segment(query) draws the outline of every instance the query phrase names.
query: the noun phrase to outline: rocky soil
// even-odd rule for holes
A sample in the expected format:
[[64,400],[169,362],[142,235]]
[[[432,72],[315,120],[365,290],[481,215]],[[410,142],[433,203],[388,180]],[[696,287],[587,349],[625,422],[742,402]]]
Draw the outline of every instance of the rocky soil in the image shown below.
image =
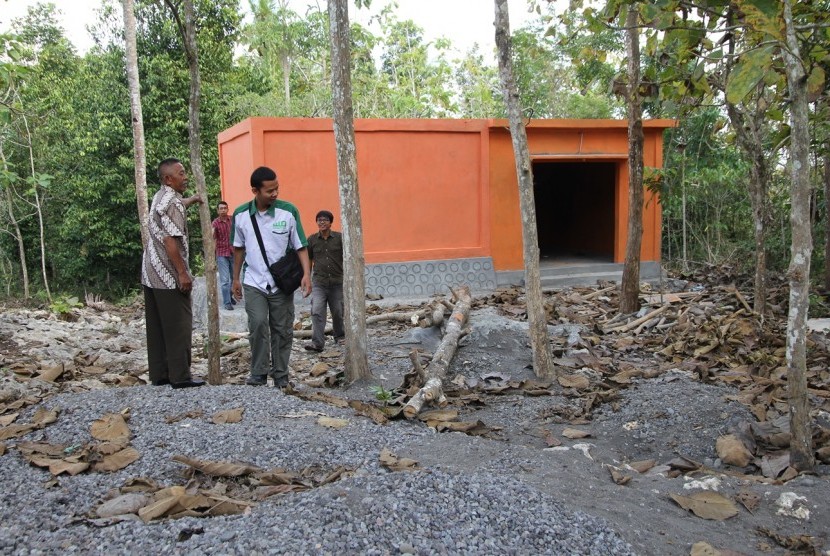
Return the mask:
[[[330,342],[322,354],[304,351],[302,338],[295,341],[292,357],[292,390],[272,394],[291,403],[272,417],[285,431],[297,426],[302,435],[332,435],[331,428],[286,415],[334,413],[360,425],[366,460],[377,461],[386,435],[396,434],[395,456],[415,460],[420,470],[394,473],[449,474],[474,498],[495,496],[473,487],[490,477],[529,500],[539,495],[569,511],[600,519],[638,554],[830,554],[830,468],[819,459],[815,474],[797,474],[789,467],[780,434],[786,434],[786,403],[771,385],[780,379],[780,341],[774,341],[775,331],[742,319],[739,301],[705,298],[695,304],[683,294],[702,290],[683,284],[674,305],[640,329],[614,330],[613,295],[601,287],[561,291],[550,295],[550,329],[559,380],[542,382],[534,377],[521,292],[499,292],[478,296],[445,383],[451,413],[414,421],[369,419],[367,410],[338,405],[338,400],[369,402],[393,415],[405,375],[411,370],[410,351],[419,349],[427,360],[440,341],[441,330],[385,320],[369,326],[371,381],[342,385],[343,347]],[[64,441],[74,434],[81,441],[86,423],[69,425],[65,411],[53,422],[15,434],[13,426],[35,422],[37,409],[83,405],[84,396],[106,406],[96,392],[118,388],[120,404],[130,407],[130,400],[161,404],[168,414],[181,413],[198,393],[155,389],[147,384],[142,309],[134,307],[80,308],[61,318],[49,311],[5,308],[0,316],[0,435],[0,465],[14,468],[27,493],[47,497],[70,481],[27,463],[19,446],[28,441]],[[245,409],[252,387],[242,387],[249,359],[243,334],[224,334],[223,386],[206,386],[228,404]],[[818,333],[810,345],[814,371],[812,398],[818,441],[828,436],[826,338]],[[378,465],[344,461],[364,490],[405,488]],[[79,504],[64,527],[87,526],[99,504],[118,484],[100,472],[101,499]],[[752,454],[742,467],[725,462],[716,448],[717,439],[729,434],[743,440]],[[255,447],[242,451],[231,443],[196,458],[262,463]],[[417,310],[428,300],[386,300],[367,303],[370,314]],[[500,540],[492,552],[521,552],[529,546],[516,537],[512,551],[509,528],[493,528]],[[0,551],[27,553],[8,529],[0,529]],[[376,553],[419,553],[419,546],[402,543],[377,549]],[[767,349],[771,360],[753,367],[739,357],[756,357]],[[250,398],[250,414],[260,410],[265,389]],[[206,374],[206,361],[197,352],[193,374]],[[446,553],[473,553],[464,544],[444,547]],[[344,545],[345,552],[371,553],[364,545]],[[720,330],[715,348],[704,330]],[[149,443],[152,429],[132,432]],[[379,386],[389,394],[383,404],[376,399]],[[176,550],[187,553],[190,532]],[[299,314],[297,329],[308,325],[307,315]],[[661,298],[641,314],[670,302]],[[573,545],[576,552],[591,553],[584,545]],[[561,553],[552,544],[539,552]],[[761,402],[758,387],[770,395]],[[131,427],[141,426],[137,417],[129,421]],[[336,464],[336,450],[327,463]],[[132,468],[142,470],[140,458]],[[233,542],[224,549],[234,554]],[[225,518],[204,517],[201,522]]]

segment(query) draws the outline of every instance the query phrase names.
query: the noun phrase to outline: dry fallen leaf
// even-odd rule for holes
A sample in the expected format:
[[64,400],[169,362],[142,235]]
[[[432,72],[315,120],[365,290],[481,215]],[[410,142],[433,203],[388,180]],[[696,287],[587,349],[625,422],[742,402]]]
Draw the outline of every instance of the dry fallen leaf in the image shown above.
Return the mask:
[[327,427],[338,430],[343,428],[349,424],[348,420],[323,416],[318,418],[317,424],[322,426]]
[[5,443],[0,443],[0,456],[4,455],[6,451],[6,448]]
[[438,409],[423,412],[418,414],[417,418],[423,421],[437,421],[441,422],[452,421],[458,418],[459,413],[458,410],[452,409]]
[[561,441],[556,438],[550,430],[546,429],[542,429],[542,434],[547,447],[554,447],[561,446]]
[[713,547],[709,544],[701,541],[694,544],[690,552],[690,556],[721,556],[721,552]]
[[197,419],[203,416],[203,410],[192,410],[181,414],[170,416],[165,416],[165,422],[168,424],[172,424],[185,419]]
[[4,415],[0,416],[0,427],[5,427],[13,423],[19,415],[19,413],[10,413],[12,414]]
[[39,408],[35,413],[32,418],[33,424],[37,425],[38,428],[42,428],[57,421],[59,413],[57,410],[50,410],[43,408]]
[[145,494],[135,492],[131,493],[123,494],[105,502],[96,509],[96,513],[99,517],[104,518],[137,513],[140,509],[146,505],[149,499]]
[[631,481],[631,476],[627,476],[622,474],[619,470],[609,465],[608,469],[613,481],[618,485],[624,485]]
[[97,420],[91,425],[90,432],[93,438],[104,441],[122,442],[125,443],[129,440],[130,432],[123,415],[119,414],[108,414]]
[[386,448],[382,449],[379,457],[381,465],[393,471],[415,470],[420,468],[416,460],[408,458],[401,458],[396,455]]
[[811,553],[816,550],[814,541],[814,537],[807,535],[802,535],[786,536],[777,533],[768,528],[763,527],[759,527],[758,531],[768,537],[782,547],[793,551]]
[[30,424],[13,424],[6,427],[0,428],[0,441],[22,436],[36,429],[36,425]]
[[586,389],[590,386],[590,382],[585,376],[579,375],[560,375],[557,379],[559,383],[563,388],[567,388]]
[[55,366],[42,369],[37,376],[38,379],[49,382],[55,382],[64,372],[64,364],[62,363]]
[[736,495],[736,500],[744,506],[750,513],[754,513],[754,512],[760,505],[760,496],[751,492],[747,491],[742,491]]
[[33,465],[48,468],[51,474],[56,476],[65,473],[72,476],[76,475],[88,469],[90,465],[89,462],[65,459],[56,459],[34,456],[36,457],[27,458]]
[[579,439],[588,437],[592,436],[590,432],[584,431],[577,429],[567,427],[562,431],[562,436],[571,439]]
[[93,466],[93,471],[104,472],[113,472],[124,468],[136,461],[141,457],[138,451],[135,448],[129,447],[112,454],[105,456],[102,461],[96,462]]
[[207,475],[213,476],[234,477],[250,474],[263,471],[260,468],[242,463],[222,462],[218,462],[199,460],[180,455],[173,455],[172,460],[191,467]]
[[229,424],[241,422],[243,417],[244,409],[240,407],[227,410],[219,411],[213,415],[211,421],[215,424]]
[[180,498],[185,495],[185,487],[177,486],[172,488],[172,493],[168,496],[157,500],[139,510],[138,515],[146,524],[153,519],[160,517],[164,515],[177,504]]
[[384,413],[382,409],[370,403],[363,402],[358,400],[353,400],[349,402],[349,406],[356,411],[357,414],[365,416],[371,419],[376,424],[382,425],[388,423],[389,417]]
[[704,519],[719,520],[724,520],[733,517],[738,514],[738,509],[730,500],[715,492],[709,491],[701,491],[688,496],[673,494],[669,496],[680,506],[684,509],[691,512]]
[[629,463],[630,467],[635,470],[639,473],[645,473],[654,467],[656,463],[655,460],[643,460]]
[[312,367],[309,373],[312,377],[318,377],[327,373],[331,368],[327,363],[323,362],[316,362]]
[[716,440],[716,450],[719,458],[726,464],[741,467],[746,467],[753,459],[753,455],[738,437],[732,434],[721,436]]

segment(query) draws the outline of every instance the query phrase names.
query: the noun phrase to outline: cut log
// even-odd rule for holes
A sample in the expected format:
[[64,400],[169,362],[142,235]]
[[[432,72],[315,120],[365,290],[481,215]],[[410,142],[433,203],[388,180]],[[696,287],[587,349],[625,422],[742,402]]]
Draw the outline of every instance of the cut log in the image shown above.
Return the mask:
[[464,335],[472,301],[469,286],[464,286],[453,291],[453,295],[457,299],[452,313],[447,322],[444,335],[440,344],[436,350],[430,363],[425,370],[426,381],[424,385],[410,400],[403,409],[404,416],[409,419],[414,418],[426,404],[433,403],[446,405],[446,399],[443,393],[442,383],[457,348],[459,339]]

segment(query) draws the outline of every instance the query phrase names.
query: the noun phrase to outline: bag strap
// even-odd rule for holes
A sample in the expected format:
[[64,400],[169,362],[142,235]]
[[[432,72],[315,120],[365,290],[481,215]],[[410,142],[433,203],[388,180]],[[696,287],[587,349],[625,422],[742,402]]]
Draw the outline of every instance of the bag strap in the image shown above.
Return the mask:
[[251,201],[249,205],[249,212],[252,223],[253,228],[258,242],[266,267],[269,267],[270,265],[268,261],[261,234],[256,218],[255,211],[252,211],[253,205],[253,201]]

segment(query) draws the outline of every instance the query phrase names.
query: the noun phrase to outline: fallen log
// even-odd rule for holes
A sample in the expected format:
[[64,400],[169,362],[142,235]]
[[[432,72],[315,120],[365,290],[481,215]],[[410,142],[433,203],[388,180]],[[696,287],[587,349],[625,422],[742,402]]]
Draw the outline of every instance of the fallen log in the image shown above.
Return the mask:
[[453,291],[453,295],[456,299],[453,311],[446,324],[445,333],[428,366],[424,371],[425,382],[423,387],[415,394],[403,408],[403,412],[406,418],[411,419],[417,416],[425,404],[436,403],[440,406],[446,405],[446,398],[443,393],[442,381],[446,374],[452,359],[457,349],[459,339],[464,335],[472,301],[469,286],[464,286]]

